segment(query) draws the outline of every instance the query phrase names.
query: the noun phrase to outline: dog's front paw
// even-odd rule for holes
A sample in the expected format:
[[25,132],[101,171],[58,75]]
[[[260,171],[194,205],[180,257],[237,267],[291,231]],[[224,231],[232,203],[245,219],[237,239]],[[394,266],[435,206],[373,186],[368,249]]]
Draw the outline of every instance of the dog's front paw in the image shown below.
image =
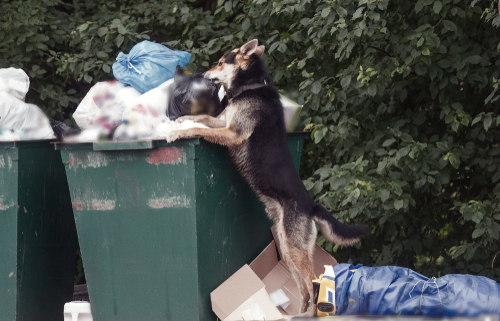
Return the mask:
[[168,143],[170,143],[177,140],[182,137],[181,136],[180,131],[176,130],[172,130],[171,132],[167,134],[166,139]]
[[191,120],[194,121],[196,117],[191,115],[185,115],[187,116],[182,116],[176,119],[175,122],[177,123],[181,123],[187,120]]

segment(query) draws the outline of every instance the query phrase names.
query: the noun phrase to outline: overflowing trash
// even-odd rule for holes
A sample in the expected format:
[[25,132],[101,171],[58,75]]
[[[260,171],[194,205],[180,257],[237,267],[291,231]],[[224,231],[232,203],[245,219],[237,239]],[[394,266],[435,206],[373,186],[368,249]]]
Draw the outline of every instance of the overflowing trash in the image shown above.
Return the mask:
[[[30,83],[29,77],[23,70],[14,68],[0,69],[0,141],[50,139],[56,138],[62,140],[77,142],[90,142],[102,140],[124,140],[157,139],[165,138],[173,130],[209,127],[193,121],[175,122],[177,118],[186,115],[208,115],[225,120],[224,110],[227,103],[223,86],[218,92],[216,84],[199,73],[193,73],[185,68],[191,57],[191,53],[172,50],[162,45],[148,41],[144,41],[135,45],[128,54],[121,52],[113,66],[113,73],[116,80],[99,82],[90,89],[73,114],[73,118],[79,128],[46,117],[41,109],[34,105],[24,102]],[[293,130],[302,106],[297,104],[281,95],[288,132]]]
[[166,46],[145,40],[137,44],[133,47],[128,55],[120,52],[115,63],[112,66],[114,76],[118,81],[133,87],[141,93],[145,93],[150,90],[155,88],[173,77],[177,66],[179,65],[183,67],[189,62],[192,54],[182,51],[175,51],[168,48]]

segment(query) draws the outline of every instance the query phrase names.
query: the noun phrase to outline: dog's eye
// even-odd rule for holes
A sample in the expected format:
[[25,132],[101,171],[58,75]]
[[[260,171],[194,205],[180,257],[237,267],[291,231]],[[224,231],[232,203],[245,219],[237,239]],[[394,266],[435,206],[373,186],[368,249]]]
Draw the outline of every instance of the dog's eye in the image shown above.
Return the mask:
[[222,66],[223,63],[221,62],[219,62],[218,66]]

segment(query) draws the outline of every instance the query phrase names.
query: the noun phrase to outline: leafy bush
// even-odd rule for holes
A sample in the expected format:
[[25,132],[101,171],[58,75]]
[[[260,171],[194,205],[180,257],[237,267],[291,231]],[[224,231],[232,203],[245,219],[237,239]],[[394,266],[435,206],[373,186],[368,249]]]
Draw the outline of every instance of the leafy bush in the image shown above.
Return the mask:
[[340,249],[319,237],[317,242],[334,254],[338,260],[374,265],[394,264],[409,267],[430,276],[438,276],[447,273],[470,273],[483,275],[500,280],[500,258],[494,259],[499,252],[500,214],[500,111],[499,103],[500,39],[497,3],[490,1],[466,0],[421,0],[415,1],[361,0],[357,1],[337,0],[218,1],[213,13],[202,9],[212,7],[211,1],[113,1],[95,0],[81,1],[32,0],[1,2],[4,15],[0,16],[0,66],[16,66],[24,68],[34,79],[29,100],[43,106],[49,115],[66,120],[92,83],[112,77],[110,67],[119,51],[127,51],[137,42],[147,38],[192,53],[191,69],[205,70],[217,60],[223,52],[256,37],[267,46],[265,59],[273,81],[279,88],[304,105],[304,126],[313,131],[305,149],[302,170],[305,185],[318,200],[347,223],[363,222],[372,226],[372,235],[353,248]]

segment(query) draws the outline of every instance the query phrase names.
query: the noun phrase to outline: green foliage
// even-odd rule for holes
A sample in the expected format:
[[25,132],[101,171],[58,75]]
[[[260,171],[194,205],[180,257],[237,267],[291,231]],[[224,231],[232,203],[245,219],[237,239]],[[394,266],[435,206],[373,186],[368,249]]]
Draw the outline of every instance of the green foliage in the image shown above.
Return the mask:
[[0,66],[22,66],[34,79],[29,100],[43,106],[50,116],[66,119],[93,82],[111,78],[110,67],[119,51],[127,52],[137,42],[148,38],[173,48],[191,51],[193,57],[189,67],[202,71],[213,65],[223,52],[241,45],[249,39],[257,38],[268,48],[264,56],[273,82],[284,92],[303,105],[304,126],[313,131],[305,149],[302,170],[305,185],[313,196],[345,222],[370,224],[373,234],[352,248],[338,248],[319,236],[318,243],[333,253],[339,261],[378,265],[395,264],[412,268],[429,276],[438,276],[447,273],[474,273],[500,280],[499,240],[500,228],[500,108],[498,103],[500,78],[500,20],[495,2],[471,0],[392,0],[286,0],[218,1],[213,12],[203,11],[202,7],[211,8],[209,1],[132,1],[76,0],[71,2],[50,0],[1,2],[4,15],[0,16]]

